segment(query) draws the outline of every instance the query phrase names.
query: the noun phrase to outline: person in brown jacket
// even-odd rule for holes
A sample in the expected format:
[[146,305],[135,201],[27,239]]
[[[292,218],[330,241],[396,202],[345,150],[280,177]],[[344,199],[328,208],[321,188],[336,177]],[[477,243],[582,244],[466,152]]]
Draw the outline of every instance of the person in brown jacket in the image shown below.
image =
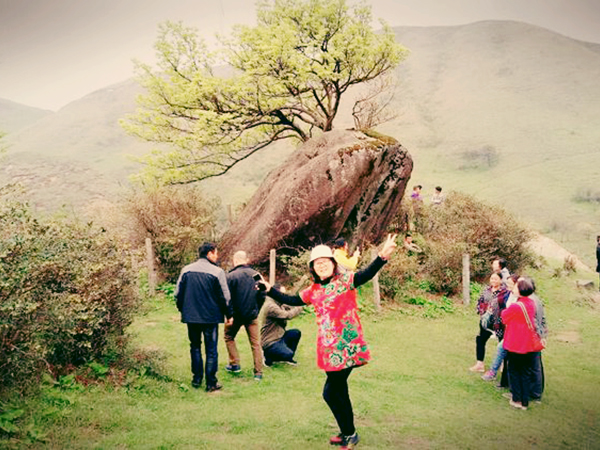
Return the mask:
[[[270,297],[267,297],[263,306],[261,313],[263,320],[263,324],[261,328],[261,340],[265,362],[265,365],[270,366],[275,362],[280,361],[295,365],[294,356],[301,337],[301,331],[297,329],[286,330],[287,321],[299,315],[302,311],[303,307],[294,307],[279,303]],[[277,286],[281,291],[282,287]]]

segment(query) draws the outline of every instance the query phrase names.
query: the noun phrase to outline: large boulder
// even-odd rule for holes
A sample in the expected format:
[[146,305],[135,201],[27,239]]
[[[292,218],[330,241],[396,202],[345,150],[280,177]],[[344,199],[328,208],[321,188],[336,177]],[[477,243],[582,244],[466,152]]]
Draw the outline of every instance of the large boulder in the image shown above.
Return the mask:
[[310,248],[317,244],[326,243],[342,235],[352,242],[362,245],[366,242],[379,242],[386,233],[388,225],[398,210],[413,167],[412,157],[395,139],[385,136],[367,135],[361,132],[349,130],[335,130],[324,134],[305,143],[287,159],[282,166],[270,173],[235,222],[226,233],[220,245],[221,260],[230,261],[231,254],[238,250],[245,250],[254,264],[268,260],[270,248],[285,249]]

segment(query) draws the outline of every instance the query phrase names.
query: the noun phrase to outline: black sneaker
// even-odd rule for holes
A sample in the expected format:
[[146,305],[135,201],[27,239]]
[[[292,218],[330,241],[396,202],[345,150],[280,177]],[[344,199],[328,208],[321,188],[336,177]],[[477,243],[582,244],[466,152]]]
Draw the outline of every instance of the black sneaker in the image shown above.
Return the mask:
[[192,387],[196,389],[197,389],[201,386],[202,380],[202,379],[193,378],[191,384]]
[[271,359],[264,358],[263,362],[265,366],[270,367],[273,365],[273,361],[269,360]]
[[211,393],[211,392],[215,392],[222,389],[224,387],[218,383],[216,385],[212,386],[207,386],[206,388],[206,392]]
[[225,368],[228,372],[233,373],[239,373],[241,372],[241,368],[239,365],[235,364],[227,364]]
[[283,363],[294,366],[297,366],[298,365],[297,361],[296,361],[292,359],[293,360],[287,361],[283,361]]
[[359,442],[360,440],[359,435],[355,432],[353,435],[349,436],[343,436],[343,444],[341,448],[341,450],[349,450],[354,449]]

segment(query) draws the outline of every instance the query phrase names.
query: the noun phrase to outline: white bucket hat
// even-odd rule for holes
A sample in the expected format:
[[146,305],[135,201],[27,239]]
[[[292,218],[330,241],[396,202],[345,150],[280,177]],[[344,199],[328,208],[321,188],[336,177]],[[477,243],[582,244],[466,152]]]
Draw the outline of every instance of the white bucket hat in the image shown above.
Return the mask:
[[316,245],[311,251],[309,265],[315,260],[319,258],[329,258],[333,260],[334,260],[334,257],[332,251],[330,247],[326,245]]

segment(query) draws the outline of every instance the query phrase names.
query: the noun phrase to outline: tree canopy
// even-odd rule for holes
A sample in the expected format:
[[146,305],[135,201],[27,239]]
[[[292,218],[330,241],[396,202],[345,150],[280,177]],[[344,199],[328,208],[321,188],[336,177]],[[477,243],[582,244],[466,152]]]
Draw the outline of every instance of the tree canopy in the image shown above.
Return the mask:
[[331,130],[343,96],[352,86],[368,82],[391,72],[406,55],[407,51],[396,42],[394,32],[382,22],[382,31],[373,31],[371,9],[367,6],[348,6],[345,0],[265,0],[257,2],[257,26],[236,26],[229,37],[220,38],[221,49],[211,52],[194,30],[180,23],[166,22],[160,26],[156,44],[157,68],[141,63],[136,64],[140,82],[147,92],[139,98],[139,110],[121,122],[127,131],[149,141],[169,144],[170,150],[156,150],[142,159],[146,166],[142,176],[148,176],[163,183],[187,183],[223,174],[237,163],[273,142],[285,139],[309,140],[315,132]]

